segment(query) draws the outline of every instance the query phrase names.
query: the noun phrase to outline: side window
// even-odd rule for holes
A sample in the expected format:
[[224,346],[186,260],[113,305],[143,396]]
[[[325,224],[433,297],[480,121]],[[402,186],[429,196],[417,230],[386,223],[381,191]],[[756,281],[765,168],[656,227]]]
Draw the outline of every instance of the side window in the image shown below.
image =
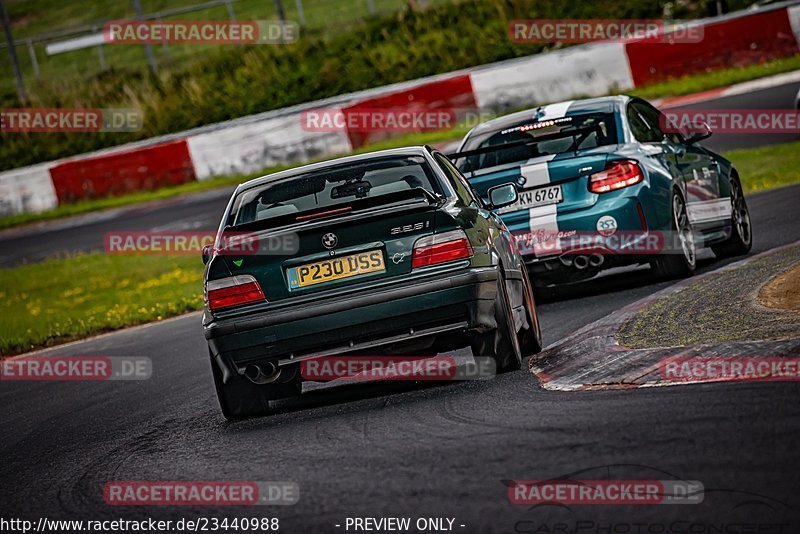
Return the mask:
[[665,135],[660,126],[660,113],[653,108],[634,102],[628,106],[628,119],[631,130],[636,140],[647,143],[648,142],[658,143],[663,141]]
[[466,180],[456,169],[447,158],[437,152],[434,156],[439,166],[445,174],[455,191],[460,200],[467,205],[478,205]]

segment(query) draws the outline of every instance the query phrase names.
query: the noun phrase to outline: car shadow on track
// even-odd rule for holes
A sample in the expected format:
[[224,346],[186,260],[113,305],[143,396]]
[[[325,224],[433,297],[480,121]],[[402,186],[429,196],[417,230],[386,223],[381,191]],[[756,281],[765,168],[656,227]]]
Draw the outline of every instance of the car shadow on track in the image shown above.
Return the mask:
[[[645,266],[624,268],[601,273],[593,278],[579,282],[536,288],[537,303],[542,304],[561,301],[565,301],[613,293],[651,286],[654,292],[678,281],[659,279],[649,267]],[[695,275],[724,265],[712,256],[704,259],[698,259]]]
[[[254,425],[260,428],[280,424],[286,420],[282,415],[292,414],[311,417],[327,417],[326,412],[314,411],[314,409],[336,409],[339,415],[342,408],[354,412],[364,409],[356,403],[370,403],[369,409],[383,407],[399,394],[446,388],[450,390],[465,387],[466,382],[431,380],[386,380],[357,383],[327,384],[321,387],[315,383],[315,389],[303,392],[301,396],[271,403],[272,412],[266,416],[226,423],[226,429],[236,431],[253,429]],[[487,380],[479,382],[491,382]]]

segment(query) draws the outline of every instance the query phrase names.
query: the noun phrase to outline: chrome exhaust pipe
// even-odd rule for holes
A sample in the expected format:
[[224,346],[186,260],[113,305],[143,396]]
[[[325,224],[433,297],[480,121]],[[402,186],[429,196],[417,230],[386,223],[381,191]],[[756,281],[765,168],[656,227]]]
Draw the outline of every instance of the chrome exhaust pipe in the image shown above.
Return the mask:
[[592,254],[589,259],[589,264],[594,267],[598,267],[604,264],[604,258],[602,255],[598,254]]
[[573,265],[576,269],[581,270],[586,269],[589,265],[589,258],[584,255],[580,255],[575,257],[573,261]]
[[245,375],[252,383],[261,385],[271,383],[275,381],[280,377],[281,371],[275,364],[271,362],[260,364],[250,364],[245,369]]

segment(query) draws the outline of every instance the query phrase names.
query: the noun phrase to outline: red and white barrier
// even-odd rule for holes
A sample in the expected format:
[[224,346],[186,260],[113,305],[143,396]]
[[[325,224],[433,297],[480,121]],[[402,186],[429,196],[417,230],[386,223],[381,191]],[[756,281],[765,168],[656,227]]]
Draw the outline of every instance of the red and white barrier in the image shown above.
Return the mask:
[[528,57],[520,58],[474,70],[470,75],[475,92],[475,100],[480,108],[501,110],[539,103],[547,103],[579,96],[598,96],[613,91],[623,91],[631,89],[634,85],[625,54],[624,43],[593,43]]
[[268,167],[301,163],[345,153],[376,140],[376,135],[353,131],[330,132],[310,131],[302,127],[302,112],[318,108],[340,108],[344,113],[373,109],[407,107],[419,109],[476,108],[498,111],[580,97],[622,92],[664,79],[727,66],[748,64],[800,54],[800,3],[699,21],[705,33],[702,42],[673,44],[666,42],[597,42],[397,84],[258,115],[112,149],[0,173],[0,215],[47,210],[63,203],[227,175],[256,173]]
[[300,112],[283,116],[229,127],[195,135],[188,137],[187,141],[197,180],[203,180],[217,176],[255,173],[267,168],[323,158],[333,155],[350,152],[352,148],[346,132],[326,133],[304,131],[301,126]]

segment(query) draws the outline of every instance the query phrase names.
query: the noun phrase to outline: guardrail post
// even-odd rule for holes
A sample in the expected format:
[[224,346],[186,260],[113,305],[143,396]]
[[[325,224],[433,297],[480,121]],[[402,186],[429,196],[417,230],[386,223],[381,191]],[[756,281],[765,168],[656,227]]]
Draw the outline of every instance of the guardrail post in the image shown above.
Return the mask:
[[35,76],[38,80],[40,77],[40,69],[34,45],[33,44],[32,39],[27,39],[27,46]]
[[301,27],[305,27],[307,23],[305,18],[304,11],[302,3],[302,0],[295,0],[296,7],[298,20]]
[[[104,48],[104,44],[101,44],[96,47],[101,68],[101,70],[105,71],[107,67]],[[93,27],[91,31],[95,32],[99,29],[97,27]]]
[[[169,49],[168,42],[165,36],[162,40],[162,47],[164,58],[164,59],[168,59],[169,57]],[[160,23],[162,22],[161,18],[160,17],[156,17],[156,21]]]
[[236,21],[236,17],[233,6],[231,1],[226,1],[225,4],[228,13],[229,19],[232,23]]
[[[153,50],[153,49],[150,43],[145,43],[145,51],[150,69],[153,74],[157,74],[157,65]],[[144,19],[142,10],[140,0],[131,0],[138,20],[143,21]]]

